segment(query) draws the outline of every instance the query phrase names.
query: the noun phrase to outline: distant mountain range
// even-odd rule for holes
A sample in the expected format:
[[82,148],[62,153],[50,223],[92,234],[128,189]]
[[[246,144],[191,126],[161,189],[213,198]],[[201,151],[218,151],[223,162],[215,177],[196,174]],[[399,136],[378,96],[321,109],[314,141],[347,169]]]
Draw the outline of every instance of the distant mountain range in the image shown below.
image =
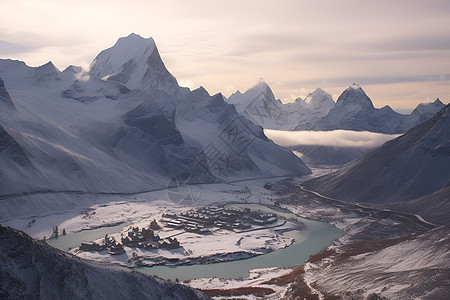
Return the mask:
[[203,87],[193,91],[178,86],[177,81],[164,66],[153,39],[131,34],[118,40],[114,46],[99,53],[92,63],[89,72],[84,72],[80,67],[71,66],[61,72],[51,62],[39,67],[29,67],[23,62],[6,59],[0,60],[0,160],[0,195],[27,193],[45,191],[126,192],[137,192],[167,187],[173,177],[190,178],[192,183],[226,181],[277,176],[305,175],[311,172],[300,159],[289,151],[275,144],[264,135],[263,129],[238,114],[234,106],[226,103],[220,93],[211,97]]
[[434,102],[419,104],[410,115],[400,114],[394,111],[388,106],[379,109],[374,107],[371,100],[359,85],[353,84],[340,95],[335,104],[330,95],[321,89],[315,90],[303,100],[299,98],[294,102],[283,104],[280,100],[276,100],[270,88],[263,80],[259,83],[244,93],[238,91],[230,96],[227,101],[235,105],[238,112],[267,129],[290,130],[305,130],[326,131],[339,129],[361,131],[367,131],[391,134],[403,133],[429,119],[445,106],[438,97]]
[[163,280],[148,276],[136,271],[117,266],[108,265],[90,261],[83,260],[54,248],[48,246],[45,242],[34,240],[25,233],[9,227],[0,226],[0,287],[0,299],[162,299],[211,299],[199,291],[180,284],[169,283]]

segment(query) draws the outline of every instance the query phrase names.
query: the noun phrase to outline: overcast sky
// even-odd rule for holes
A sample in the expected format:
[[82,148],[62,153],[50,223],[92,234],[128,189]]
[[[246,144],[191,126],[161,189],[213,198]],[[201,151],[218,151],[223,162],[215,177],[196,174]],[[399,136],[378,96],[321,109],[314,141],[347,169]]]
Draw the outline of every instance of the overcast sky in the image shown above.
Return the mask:
[[220,91],[226,96],[237,90],[245,91],[263,77],[272,88],[277,98],[287,101],[304,96],[319,86],[332,94],[335,100],[346,87],[355,82],[361,84],[378,108],[387,104],[398,110],[412,108],[419,103],[441,97],[446,104],[450,98],[450,0],[391,0],[365,1],[359,0],[271,1],[259,0],[195,1],[127,1],[107,0],[83,1],[42,0],[36,1],[0,0],[0,58],[21,59],[31,66],[38,66],[50,60],[61,69],[73,64],[87,67],[99,51],[113,45],[118,38],[133,32],[145,37],[153,37],[167,67],[182,85],[194,88],[203,85],[212,95]]

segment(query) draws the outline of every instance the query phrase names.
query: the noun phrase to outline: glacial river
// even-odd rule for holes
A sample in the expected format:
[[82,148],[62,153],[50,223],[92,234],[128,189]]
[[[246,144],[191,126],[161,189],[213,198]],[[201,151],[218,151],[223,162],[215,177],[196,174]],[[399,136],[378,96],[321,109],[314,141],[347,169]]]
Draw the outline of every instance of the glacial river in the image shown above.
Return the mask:
[[[290,218],[295,218],[307,226],[307,230],[301,231],[291,231],[284,234],[295,239],[295,242],[289,247],[246,259],[220,263],[191,265],[168,266],[140,267],[136,269],[147,274],[156,275],[162,278],[174,280],[177,278],[180,280],[186,280],[207,277],[230,278],[245,278],[249,276],[249,270],[256,269],[274,267],[289,267],[303,264],[311,255],[319,252],[331,244],[333,240],[343,235],[343,231],[329,224],[323,222],[302,218],[292,213],[279,211],[259,204],[231,204],[226,207],[247,207],[253,210],[259,210],[269,213],[275,213],[281,217]],[[57,239],[48,240],[48,244],[66,251],[68,248],[80,246],[81,241],[90,240],[94,240],[105,235],[121,231],[126,226],[124,224],[112,227],[105,227],[92,230],[87,230],[76,233],[70,233]]]

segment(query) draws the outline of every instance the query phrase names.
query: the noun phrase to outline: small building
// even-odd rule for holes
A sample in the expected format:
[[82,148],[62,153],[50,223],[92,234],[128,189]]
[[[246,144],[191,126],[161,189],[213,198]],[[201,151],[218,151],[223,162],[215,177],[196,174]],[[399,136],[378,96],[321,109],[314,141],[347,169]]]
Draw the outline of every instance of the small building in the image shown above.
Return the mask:
[[151,222],[149,228],[155,230],[155,229],[159,229],[161,228],[158,223],[157,223],[155,219],[152,221]]
[[117,243],[108,247],[108,252],[106,253],[113,255],[117,255],[125,253],[125,252],[124,248],[122,244],[117,244]]
[[79,248],[79,250],[84,251],[101,251],[106,249],[105,245],[101,245],[94,242],[82,242]]

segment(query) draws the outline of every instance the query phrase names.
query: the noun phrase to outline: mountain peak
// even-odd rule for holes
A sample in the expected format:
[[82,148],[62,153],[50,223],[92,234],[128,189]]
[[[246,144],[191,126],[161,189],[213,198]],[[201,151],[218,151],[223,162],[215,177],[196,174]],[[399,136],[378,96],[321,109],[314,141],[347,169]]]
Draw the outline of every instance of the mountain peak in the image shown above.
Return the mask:
[[101,78],[106,79],[118,73],[122,66],[132,61],[139,62],[144,62],[152,53],[156,46],[154,41],[151,37],[146,39],[136,34],[132,33],[126,37],[122,37],[117,40],[114,46],[100,52],[91,64],[90,69],[91,73]]
[[169,72],[164,65],[160,56],[153,38],[144,38],[134,33],[132,33],[126,37],[122,37],[118,39],[114,46],[100,52],[92,62],[90,68],[90,72],[101,79],[115,81],[125,85],[131,89],[139,89],[144,90],[157,89],[162,90],[169,94],[175,93],[179,87],[177,81]]
[[41,71],[42,72],[54,72],[58,73],[61,71],[51,62],[53,61],[48,61],[48,62],[38,67],[37,66],[37,70]]
[[436,99],[433,103],[434,104],[440,105],[444,105],[442,101],[441,101],[439,97],[437,98]]
[[262,89],[270,89],[269,85],[266,82],[263,78],[260,78],[257,83],[253,88]]
[[341,94],[337,100],[336,105],[337,108],[343,107],[347,107],[352,110],[369,109],[375,109],[372,102],[360,85],[354,83],[349,87]]
[[314,110],[322,110],[327,111],[331,110],[334,106],[335,104],[333,100],[331,95],[320,88],[318,88],[312,92],[308,94],[304,101],[310,105]]
[[46,82],[50,82],[54,80],[60,80],[59,75],[62,72],[50,61],[45,64],[35,68],[35,76],[38,82],[41,83]]
[[83,71],[82,67],[71,65],[69,66],[65,69],[64,68],[63,73],[70,73],[77,74]]

